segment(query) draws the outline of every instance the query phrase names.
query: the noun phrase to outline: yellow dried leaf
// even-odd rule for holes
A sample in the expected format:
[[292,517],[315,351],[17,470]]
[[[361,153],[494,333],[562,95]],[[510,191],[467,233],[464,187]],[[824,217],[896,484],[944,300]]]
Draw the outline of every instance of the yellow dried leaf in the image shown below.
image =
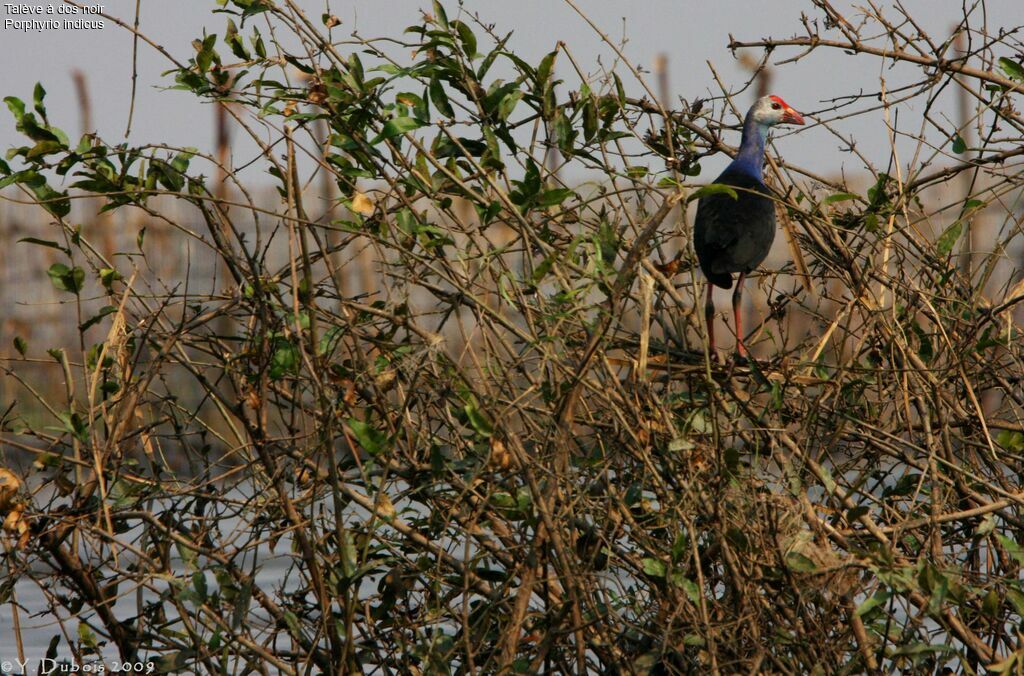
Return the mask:
[[294,115],[297,111],[297,102],[293,100],[287,102],[282,113],[286,116]]
[[332,28],[337,26],[342,23],[341,19],[335,15],[331,14],[325,18],[324,23],[327,28]]
[[307,96],[310,102],[318,105],[324,103],[328,97],[328,92],[326,86],[322,84],[319,80],[313,80],[309,87]]
[[252,409],[257,411],[261,409],[262,405],[262,399],[259,391],[255,388],[249,388],[244,396],[245,403]]
[[30,534],[29,527],[27,521],[24,517],[24,505],[16,505],[7,515],[3,523],[3,529],[9,533],[18,537],[17,544],[17,549],[24,549],[28,542]]
[[21,481],[15,474],[4,468],[0,468],[0,511],[6,511],[10,508],[21,486]]
[[376,386],[382,391],[388,391],[394,384],[397,375],[395,369],[386,369],[375,376],[374,381]]
[[9,532],[20,534],[28,527],[24,522],[23,513],[23,507],[20,504],[7,514],[4,520],[3,528]]
[[351,201],[351,210],[364,216],[368,216],[372,215],[375,209],[374,205],[368,196],[360,192],[356,192]]
[[1012,305],[1017,303],[1024,295],[1024,278],[1023,278],[1015,284],[1007,293],[1002,304],[1006,305]]
[[389,496],[382,491],[377,494],[376,507],[376,514],[388,521],[392,520],[396,515],[396,510]]
[[489,463],[493,468],[504,470],[510,468],[513,463],[513,456],[508,450],[504,442],[492,436]]

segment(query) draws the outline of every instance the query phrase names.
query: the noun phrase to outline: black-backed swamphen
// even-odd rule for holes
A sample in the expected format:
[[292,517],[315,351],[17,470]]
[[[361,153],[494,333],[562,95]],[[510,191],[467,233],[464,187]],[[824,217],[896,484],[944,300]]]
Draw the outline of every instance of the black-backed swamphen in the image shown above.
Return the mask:
[[712,293],[715,285],[729,290],[733,284],[733,273],[739,273],[736,289],[732,295],[738,355],[745,359],[748,353],[743,343],[740,309],[744,281],[747,274],[761,264],[768,254],[774,239],[776,227],[774,204],[762,178],[766,137],[769,129],[778,124],[804,125],[803,117],[777,96],[766,96],[757,100],[745,116],[741,146],[736,157],[714,182],[734,188],[736,199],[724,192],[710,193],[699,200],[694,229],[694,246],[701,269],[709,281],[706,298],[705,311],[710,353],[716,355],[713,329],[714,307]]

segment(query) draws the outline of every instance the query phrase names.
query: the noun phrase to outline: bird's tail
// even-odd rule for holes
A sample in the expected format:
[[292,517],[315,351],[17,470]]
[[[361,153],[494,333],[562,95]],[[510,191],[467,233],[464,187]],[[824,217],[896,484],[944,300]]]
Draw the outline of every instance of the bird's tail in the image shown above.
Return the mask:
[[727,273],[710,273],[712,274],[705,273],[711,283],[719,287],[726,289],[731,289],[733,285],[733,279],[731,274]]

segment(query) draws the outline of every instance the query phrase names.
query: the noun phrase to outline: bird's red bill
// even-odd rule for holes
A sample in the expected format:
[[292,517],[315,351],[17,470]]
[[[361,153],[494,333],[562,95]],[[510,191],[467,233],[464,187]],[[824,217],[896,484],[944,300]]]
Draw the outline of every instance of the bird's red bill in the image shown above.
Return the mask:
[[799,125],[804,125],[805,123],[803,116],[790,106],[784,100],[777,96],[771,96],[771,99],[779,104],[783,107],[783,116],[780,122],[785,123]]
[[785,108],[781,122],[798,125],[804,125],[805,123],[804,118],[796,111],[791,108]]

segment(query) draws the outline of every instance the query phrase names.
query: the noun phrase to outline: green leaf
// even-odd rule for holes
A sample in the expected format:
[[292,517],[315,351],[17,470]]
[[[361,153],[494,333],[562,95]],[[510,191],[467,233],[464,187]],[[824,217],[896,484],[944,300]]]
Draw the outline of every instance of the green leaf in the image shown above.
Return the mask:
[[82,290],[85,278],[85,271],[79,267],[69,268],[65,265],[60,263],[55,263],[48,270],[48,274],[51,279],[53,284],[58,290],[65,291],[77,294]]
[[84,645],[92,649],[97,648],[97,638],[93,631],[91,630],[86,622],[80,622],[77,631],[79,639]]
[[116,312],[118,307],[109,305],[101,308],[97,314],[79,325],[79,330],[83,332],[87,330],[87,329],[101,321],[106,315]]
[[461,21],[456,21],[452,23],[455,28],[459,36],[465,55],[472,60],[477,56],[477,40],[474,34],[467,24]]
[[817,571],[817,565],[810,559],[804,555],[795,551],[787,553],[785,560],[787,567],[792,571],[800,573],[810,573]]
[[434,18],[441,27],[447,29],[449,28],[449,24],[446,12],[438,0],[433,0],[433,6]]
[[534,285],[538,284],[550,271],[554,264],[560,257],[557,250],[547,256],[534,270],[531,278]]
[[565,114],[563,110],[559,109],[555,117],[555,132],[556,142],[559,149],[565,155],[570,157],[573,153],[573,144],[576,134],[571,121]]
[[994,617],[998,616],[1001,603],[1000,597],[996,589],[990,589],[987,594],[983,597],[981,611],[990,617]]
[[340,561],[343,575],[350,579],[355,576],[358,569],[358,551],[349,530],[345,529],[342,534],[341,552]]
[[320,338],[317,350],[317,354],[322,356],[333,352],[343,337],[345,332],[343,328],[339,326],[333,326],[325,332]]
[[62,246],[55,241],[38,239],[33,237],[26,237],[18,240],[19,243],[23,242],[27,243],[31,243],[59,250],[70,256],[71,252],[68,248]]
[[58,192],[48,185],[45,178],[37,172],[33,171],[19,172],[21,176],[17,182],[28,187],[39,201],[40,205],[55,216],[62,217],[69,213],[71,206],[66,192]]
[[63,411],[58,414],[58,417],[64,425],[64,429],[84,444],[89,442],[89,427],[87,423],[77,412],[69,411]]
[[300,356],[299,351],[296,346],[285,340],[279,340],[272,357],[268,373],[271,379],[277,380],[289,373],[293,373],[297,371],[300,363]]
[[284,621],[288,628],[289,632],[292,636],[301,636],[304,634],[302,624],[295,613],[287,609],[283,614]]
[[6,188],[7,186],[22,182],[29,176],[34,173],[30,170],[22,170],[24,171],[15,172],[8,175],[2,179],[0,179],[0,189]]
[[996,437],[996,443],[1002,448],[1012,452],[1019,452],[1024,451],[1024,434],[1018,431],[1006,430],[1001,430]]
[[38,112],[41,117],[45,119],[46,113],[44,102],[46,92],[40,83],[37,82],[34,88],[33,96],[34,104],[34,109]]
[[702,187],[690,194],[687,198],[687,203],[700,199],[704,197],[719,194],[724,194],[737,201],[738,196],[734,188],[725,184],[712,183]]
[[194,653],[190,650],[181,650],[168,653],[163,655],[153,662],[155,673],[178,673],[184,671],[190,660],[194,658]]
[[612,73],[616,89],[616,93],[620,107],[621,108],[625,108],[627,99],[625,93],[624,86],[618,73],[614,72]]
[[966,144],[962,137],[958,133],[954,137],[952,145],[952,152],[957,153],[964,153],[967,148]]
[[644,558],[642,561],[642,565],[644,573],[650,576],[655,577],[664,578],[666,574],[667,570],[666,564],[661,560],[653,558]]
[[205,574],[203,572],[197,571],[192,576],[193,589],[199,602],[204,602],[208,596],[208,591]]
[[13,115],[17,123],[20,125],[25,113],[25,103],[16,97],[8,96],[3,99],[6,104]]
[[883,605],[890,599],[890,592],[885,589],[879,589],[875,594],[861,603],[857,608],[855,613],[858,617],[862,617],[875,608]]
[[939,575],[938,583],[934,585],[928,605],[928,609],[931,614],[937,616],[941,613],[949,590],[949,581],[945,576]]
[[598,123],[597,108],[592,97],[588,97],[583,107],[583,122],[584,138],[586,142],[591,141],[597,133],[598,127]]
[[822,200],[823,205],[831,204],[839,202],[860,199],[860,196],[856,194],[845,192],[840,192],[827,197]]
[[1018,82],[1024,82],[1024,68],[1017,62],[1006,57],[1001,57],[998,62],[1001,70],[1005,73],[1007,77]]
[[1024,550],[1017,542],[1010,538],[1001,534],[997,534],[996,538],[1011,557],[1019,564],[1024,566]]
[[563,188],[556,188],[542,193],[537,200],[537,204],[542,207],[546,207],[558,205],[575,194],[571,189]]
[[1012,604],[1017,615],[1024,619],[1024,594],[1018,589],[1011,587],[1006,589],[1006,599]]
[[192,43],[197,52],[195,59],[196,66],[200,74],[206,73],[215,61],[219,64],[219,57],[214,49],[216,38],[216,34],[207,35],[203,40],[194,40]]
[[677,586],[683,589],[690,601],[695,604],[699,604],[701,593],[700,587],[692,580],[684,576],[680,573],[676,573],[671,576],[671,581]]
[[490,437],[493,433],[493,428],[488,420],[479,410],[475,402],[472,401],[464,406],[464,410],[471,425],[477,433],[484,437]]
[[939,255],[944,255],[949,254],[962,234],[962,222],[956,221],[945,230],[937,242],[936,247]]
[[381,132],[370,144],[376,144],[383,140],[390,139],[395,137],[425,126],[425,124],[414,118],[405,116],[394,118],[388,121],[384,126]]
[[109,268],[102,268],[99,272],[99,277],[102,285],[109,291],[111,289],[114,282],[123,279],[123,276],[116,270]]
[[250,41],[256,54],[262,59],[266,58],[266,50],[264,42],[258,28],[254,27],[254,34],[250,37]]
[[486,150],[481,157],[481,163],[486,167],[499,170],[504,169],[504,164],[501,158],[501,153],[497,137],[490,126],[483,126],[482,130],[486,146]]
[[595,234],[594,241],[601,256],[601,261],[610,266],[615,260],[618,253],[619,243],[615,227],[606,219],[602,219],[598,229]]
[[444,88],[442,81],[436,75],[431,78],[428,89],[430,99],[441,114],[449,118],[453,118],[455,114]]
[[366,422],[350,417],[347,421],[348,426],[360,446],[369,454],[375,456],[386,450],[388,443],[388,435],[372,427]]
[[246,47],[238,32],[236,24],[229,18],[227,24],[224,41],[227,43],[233,54],[244,61],[249,61],[251,57]]
[[519,101],[523,98],[524,94],[521,90],[515,90],[504,96],[499,105],[497,110],[498,118],[503,121],[507,120],[515,108]]
[[252,579],[242,585],[238,591],[234,601],[232,612],[231,625],[233,629],[237,630],[240,626],[248,613],[250,605],[253,587]]
[[25,155],[25,160],[31,160],[60,152],[66,148],[59,140],[42,140],[35,144]]
[[536,71],[536,86],[535,93],[542,94],[552,74],[554,62],[557,55],[557,51],[552,51],[543,57]]
[[25,356],[27,349],[27,344],[25,340],[20,336],[16,336],[13,340],[13,344],[15,348],[21,356]]
[[990,513],[985,516],[976,528],[973,535],[974,538],[980,538],[985,537],[991,533],[995,528],[997,524],[997,520],[994,514]]

